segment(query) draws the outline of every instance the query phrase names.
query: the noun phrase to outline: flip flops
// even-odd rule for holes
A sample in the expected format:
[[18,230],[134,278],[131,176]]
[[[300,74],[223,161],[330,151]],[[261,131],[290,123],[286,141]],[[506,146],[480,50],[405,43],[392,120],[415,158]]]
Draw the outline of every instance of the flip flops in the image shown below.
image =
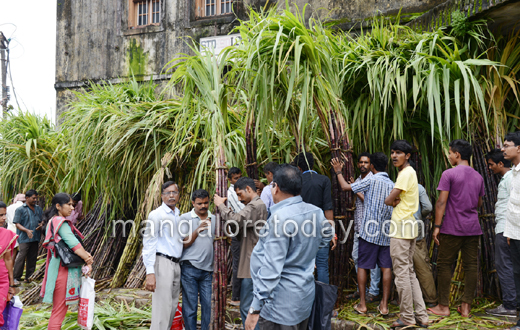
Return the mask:
[[427,311],[430,315],[431,314],[444,317],[448,317],[450,316],[449,312],[448,314],[443,314],[435,312],[430,308],[428,308]]
[[365,314],[369,311],[368,310],[363,312],[363,310],[362,312],[359,308],[359,304],[357,304],[353,306],[354,311],[358,314],[363,315],[367,315]]
[[389,315],[389,311],[386,313],[382,313],[380,307],[380,305],[378,305],[377,308],[378,313],[383,316],[387,316]]
[[402,328],[406,328],[404,329],[410,328],[414,328],[417,326],[415,325],[411,325],[404,323],[399,317],[391,326],[391,328],[399,329]]

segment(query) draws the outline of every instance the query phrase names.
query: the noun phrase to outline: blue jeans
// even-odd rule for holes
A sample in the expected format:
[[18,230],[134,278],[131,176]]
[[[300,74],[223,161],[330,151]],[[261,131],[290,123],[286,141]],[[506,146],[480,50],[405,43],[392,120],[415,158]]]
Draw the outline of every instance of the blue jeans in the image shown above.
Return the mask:
[[328,245],[327,247],[321,248],[318,251],[315,261],[316,266],[317,270],[317,280],[326,284],[329,284],[329,271],[328,267],[329,251],[330,249]]
[[[244,328],[245,330],[245,324],[249,310],[253,300],[253,282],[251,278],[245,278],[241,280],[240,303],[240,312]],[[254,330],[259,330],[258,322]]]
[[201,313],[201,329],[205,330],[209,329],[211,314],[211,304],[212,286],[213,272],[210,272],[199,269],[183,260],[181,266],[182,304],[184,321],[186,330],[197,330],[197,314],[199,295],[200,293]]
[[[380,268],[376,264],[376,268],[370,270],[370,285],[368,289],[368,293],[374,296],[379,296],[379,286],[381,279],[381,272]],[[355,232],[354,237],[352,255],[357,273],[358,250],[359,242],[359,234]]]

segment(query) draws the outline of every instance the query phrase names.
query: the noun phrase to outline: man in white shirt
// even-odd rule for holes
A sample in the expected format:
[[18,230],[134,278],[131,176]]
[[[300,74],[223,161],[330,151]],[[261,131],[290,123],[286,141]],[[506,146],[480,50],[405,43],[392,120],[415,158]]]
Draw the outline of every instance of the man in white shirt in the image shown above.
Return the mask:
[[[238,267],[240,256],[240,241],[238,241],[237,237],[233,237],[231,241],[232,265],[233,265],[232,284],[232,295],[230,304],[234,306],[239,306],[240,304],[241,281],[238,277]],[[240,202],[237,195],[235,190],[234,185],[242,176],[242,173],[240,169],[236,167],[233,167],[228,170],[227,176],[230,183],[227,194],[228,206],[234,213],[238,213],[246,206]]]
[[279,165],[275,162],[269,162],[263,167],[264,174],[268,182],[268,186],[267,184],[263,189],[260,197],[265,204],[268,211],[272,205],[274,205],[273,199],[271,191],[271,185],[270,185],[273,180],[273,176],[278,166]]
[[[513,265],[513,270],[515,286],[516,288],[520,288],[520,132],[518,132],[506,134],[504,143],[501,150],[504,152],[504,157],[506,160],[510,160],[513,165],[511,173],[512,176],[510,186],[511,187],[509,200],[507,205],[505,229],[502,236],[506,237],[510,247],[511,260]],[[516,325],[510,328],[512,330],[520,330],[520,319]]]
[[146,289],[153,292],[152,299],[152,317],[151,330],[163,330],[170,329],[177,308],[180,291],[181,270],[179,263],[183,250],[182,238],[178,230],[180,212],[176,205],[179,200],[179,187],[174,181],[168,181],[162,185],[161,192],[163,204],[150,213],[146,221],[146,228],[143,234],[143,248],[142,252],[143,260],[146,270]]

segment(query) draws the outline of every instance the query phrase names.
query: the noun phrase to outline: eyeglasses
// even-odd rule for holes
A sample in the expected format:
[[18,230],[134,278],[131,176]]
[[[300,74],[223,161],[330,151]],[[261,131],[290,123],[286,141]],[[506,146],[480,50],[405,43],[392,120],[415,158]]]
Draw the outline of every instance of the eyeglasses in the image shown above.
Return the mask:
[[272,181],[270,184],[272,188],[274,188],[276,184],[276,182]]
[[165,196],[172,195],[177,195],[180,193],[177,191],[172,191],[168,192],[164,192],[161,194]]

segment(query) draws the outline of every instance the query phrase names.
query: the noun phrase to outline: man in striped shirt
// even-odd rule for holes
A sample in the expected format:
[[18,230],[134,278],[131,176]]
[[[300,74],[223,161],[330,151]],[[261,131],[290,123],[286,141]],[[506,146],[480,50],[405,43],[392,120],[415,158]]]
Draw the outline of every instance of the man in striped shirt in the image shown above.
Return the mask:
[[370,169],[374,175],[362,181],[350,184],[342,177],[341,170],[343,163],[336,158],[331,162],[341,187],[345,191],[351,191],[355,193],[364,192],[365,213],[360,226],[358,256],[358,270],[357,275],[360,298],[360,303],[354,306],[354,310],[358,313],[363,314],[367,313],[367,308],[365,299],[367,278],[367,269],[374,269],[377,264],[382,270],[383,296],[377,310],[383,315],[388,315],[388,301],[390,293],[392,274],[392,261],[390,255],[390,242],[389,231],[392,208],[384,203],[386,197],[394,189],[394,184],[386,172],[388,157],[381,151],[370,155]]

